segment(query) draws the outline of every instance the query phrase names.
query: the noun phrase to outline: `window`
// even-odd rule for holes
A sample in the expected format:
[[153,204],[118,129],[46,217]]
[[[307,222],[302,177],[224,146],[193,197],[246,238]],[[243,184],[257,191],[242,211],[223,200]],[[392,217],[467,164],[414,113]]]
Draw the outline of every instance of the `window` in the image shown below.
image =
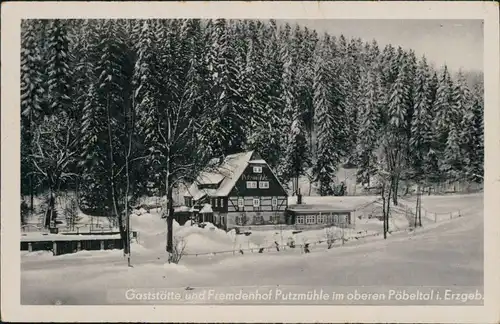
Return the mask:
[[254,198],[253,201],[253,207],[260,207],[260,198]]
[[325,223],[325,215],[319,214],[317,217],[317,222],[318,224],[322,224]]
[[314,224],[315,222],[315,215],[306,215],[306,224]]
[[242,198],[238,198],[238,208],[244,208],[244,199]]
[[272,205],[273,207],[277,207],[278,203],[277,204],[277,199],[278,198],[274,197],[272,199]]
[[216,198],[215,201],[215,207],[218,207],[219,199]]
[[249,189],[253,189],[257,188],[257,182],[255,181],[247,181],[247,188]]
[[264,223],[264,219],[263,216],[258,215],[254,215],[256,216],[253,216],[253,224],[258,225],[262,224]]
[[259,188],[264,189],[269,189],[269,181],[260,181],[259,184]]
[[236,221],[236,225],[243,226],[247,224],[248,220],[249,219],[245,216],[247,215],[238,215],[240,216],[236,216],[235,223]]
[[296,220],[296,224],[302,224],[306,223],[304,221],[304,216],[297,216]]
[[253,173],[262,173],[262,167],[260,166],[254,166],[253,169]]

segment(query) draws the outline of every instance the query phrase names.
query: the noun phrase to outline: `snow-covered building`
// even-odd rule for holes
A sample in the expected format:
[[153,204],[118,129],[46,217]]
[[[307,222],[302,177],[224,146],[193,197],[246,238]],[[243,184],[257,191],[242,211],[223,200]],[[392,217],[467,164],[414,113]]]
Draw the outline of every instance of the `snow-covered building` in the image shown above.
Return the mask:
[[287,193],[270,167],[256,151],[250,151],[229,155],[216,168],[210,168],[199,174],[196,180],[188,189],[184,195],[185,205],[191,208],[197,217],[206,217],[199,212],[209,204],[212,212],[209,217],[204,219],[213,221],[216,225],[226,229],[242,226],[285,223],[285,211],[287,207]]

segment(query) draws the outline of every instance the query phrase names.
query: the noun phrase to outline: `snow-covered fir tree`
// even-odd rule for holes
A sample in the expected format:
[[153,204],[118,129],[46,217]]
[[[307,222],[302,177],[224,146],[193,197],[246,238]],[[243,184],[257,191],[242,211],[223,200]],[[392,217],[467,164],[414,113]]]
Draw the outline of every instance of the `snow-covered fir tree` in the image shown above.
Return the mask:
[[319,48],[319,53],[315,56],[314,73],[314,95],[315,127],[317,134],[317,143],[315,164],[313,170],[314,177],[319,183],[319,191],[320,195],[332,195],[334,192],[334,187],[337,170],[345,154],[343,142],[346,139],[344,130],[346,126],[345,109],[345,104],[343,94],[339,83],[341,79],[334,80],[335,72],[340,70],[337,62],[337,67],[334,62],[325,60],[325,56],[320,55],[322,48]]
[[71,99],[71,89],[72,71],[70,68],[70,61],[71,57],[69,51],[69,40],[66,21],[57,19],[49,22],[47,33],[47,51],[46,56],[47,60],[45,73],[48,77],[47,82],[47,88],[48,114],[63,112],[70,113]]
[[358,129],[357,140],[358,182],[362,184],[370,185],[370,178],[376,174],[376,157],[375,150],[377,147],[378,139],[377,132],[380,126],[379,113],[382,108],[384,100],[381,89],[381,85],[379,77],[373,70],[369,69],[363,74],[360,91],[363,99],[360,106],[359,115],[360,124]]

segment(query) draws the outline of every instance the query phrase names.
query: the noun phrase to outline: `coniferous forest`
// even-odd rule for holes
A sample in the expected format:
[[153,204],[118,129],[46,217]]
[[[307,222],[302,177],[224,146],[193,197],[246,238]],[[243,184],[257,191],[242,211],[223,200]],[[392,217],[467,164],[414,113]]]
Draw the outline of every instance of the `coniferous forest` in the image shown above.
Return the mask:
[[472,83],[465,72],[451,71],[445,66],[435,68],[423,57],[417,57],[413,51],[389,45],[380,48],[377,42],[319,33],[298,25],[289,25],[275,21],[239,20],[25,20],[22,25],[21,78],[21,195],[27,197],[43,193],[48,195],[48,222],[53,216],[57,195],[66,190],[76,190],[80,209],[99,215],[122,215],[135,198],[144,195],[168,195],[168,210],[173,212],[172,191],[181,184],[190,183],[200,170],[216,158],[245,150],[256,149],[275,171],[283,183],[293,183],[300,176],[306,176],[319,185],[320,195],[333,195],[336,169],[345,164],[357,166],[359,183],[370,185],[371,178],[379,178],[389,194],[397,192],[399,181],[413,181],[423,186],[436,182],[457,181],[483,182],[483,84],[481,78]]

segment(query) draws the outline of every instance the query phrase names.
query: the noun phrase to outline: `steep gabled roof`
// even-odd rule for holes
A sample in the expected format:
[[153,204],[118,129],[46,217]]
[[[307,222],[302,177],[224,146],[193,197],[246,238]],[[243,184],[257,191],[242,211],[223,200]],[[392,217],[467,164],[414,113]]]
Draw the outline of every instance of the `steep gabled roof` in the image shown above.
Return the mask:
[[[225,158],[222,164],[214,170],[208,170],[201,173],[187,191],[184,196],[187,197],[193,197],[194,200],[198,200],[206,195],[213,196],[227,196],[230,192],[245,169],[254,154],[254,151],[249,151],[230,155]],[[218,189],[199,189],[198,184],[214,184],[216,183],[220,183]]]
[[224,171],[231,170],[227,174],[214,195],[220,197],[228,196],[231,191],[234,187],[238,179],[239,179],[246,168],[253,155],[254,151],[247,152],[229,155],[223,163],[221,172],[226,172]]

